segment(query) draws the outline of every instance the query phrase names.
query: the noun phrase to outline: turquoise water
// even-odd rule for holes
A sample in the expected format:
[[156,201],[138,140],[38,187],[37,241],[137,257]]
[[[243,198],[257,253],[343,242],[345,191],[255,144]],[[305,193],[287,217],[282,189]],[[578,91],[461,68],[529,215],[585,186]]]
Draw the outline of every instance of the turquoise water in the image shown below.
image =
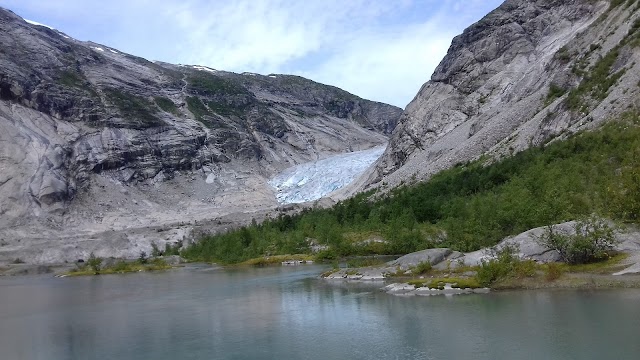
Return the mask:
[[339,283],[331,284],[316,278],[323,268],[311,266],[234,270],[184,269],[170,272],[74,278],[30,277],[0,278],[0,359],[343,359],[640,359],[640,290],[507,292],[478,295],[419,297],[395,297],[379,292],[376,287]]

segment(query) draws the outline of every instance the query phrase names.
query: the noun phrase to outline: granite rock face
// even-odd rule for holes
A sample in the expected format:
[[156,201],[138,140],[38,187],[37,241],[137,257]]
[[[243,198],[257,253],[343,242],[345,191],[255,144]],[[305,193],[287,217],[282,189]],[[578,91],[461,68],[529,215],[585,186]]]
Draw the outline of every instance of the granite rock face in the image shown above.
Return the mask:
[[[631,107],[638,107],[640,100],[638,84],[640,77],[640,52],[633,39],[637,38],[640,12],[636,2],[626,2],[612,7],[608,1],[571,0],[567,1],[538,0],[534,1],[507,0],[498,8],[455,38],[446,56],[403,113],[384,155],[360,183],[361,189],[383,183],[392,186],[411,179],[425,180],[438,171],[487,155],[491,158],[499,158],[571,133],[596,126]],[[585,86],[597,65],[608,55],[615,58],[606,75],[613,85],[603,91]],[[581,85],[587,89],[580,94],[578,106],[569,93]]]
[[[0,261],[4,252],[19,257],[19,248],[44,233],[48,233],[53,244],[65,244],[70,235],[118,230],[133,226],[161,225],[170,222],[186,223],[253,208],[258,209],[278,206],[267,180],[287,167],[337,154],[385,145],[401,113],[400,108],[365,100],[337,88],[295,76],[273,74],[266,76],[248,73],[237,74],[199,66],[154,63],[99,44],[78,41],[57,30],[30,24],[11,12],[0,8],[0,246]],[[135,248],[139,240],[131,240],[127,246]],[[41,261],[57,258],[52,255]]]

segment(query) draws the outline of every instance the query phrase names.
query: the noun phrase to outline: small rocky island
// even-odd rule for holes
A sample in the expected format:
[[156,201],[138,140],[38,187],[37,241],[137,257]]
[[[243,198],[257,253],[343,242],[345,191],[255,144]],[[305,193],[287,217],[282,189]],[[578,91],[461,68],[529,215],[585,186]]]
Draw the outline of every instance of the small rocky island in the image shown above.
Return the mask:
[[572,221],[548,227],[539,227],[506,239],[496,246],[468,253],[464,253],[445,248],[428,249],[408,254],[378,266],[356,267],[337,269],[322,274],[322,278],[332,281],[367,282],[380,282],[386,284],[381,289],[389,294],[406,296],[417,295],[421,296],[478,293],[487,293],[490,289],[575,288],[640,287],[640,245],[639,232],[632,230],[612,232],[613,238],[605,247],[608,252],[600,261],[583,264],[568,264],[562,253],[543,244],[544,237],[550,233],[574,236],[582,229],[579,222]]

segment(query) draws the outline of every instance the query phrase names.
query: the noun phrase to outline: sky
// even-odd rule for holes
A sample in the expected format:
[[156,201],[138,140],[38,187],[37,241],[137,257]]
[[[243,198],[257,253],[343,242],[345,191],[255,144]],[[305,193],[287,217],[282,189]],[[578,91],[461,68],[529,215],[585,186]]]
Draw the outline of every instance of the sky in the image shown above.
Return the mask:
[[195,0],[121,0],[99,1],[73,0],[0,0],[0,5],[27,19],[51,26],[79,40],[92,41],[148,59],[183,64],[204,65],[220,70],[266,74],[295,74],[323,83],[336,86],[367,99],[389,103],[404,108],[428,79],[446,53],[453,37],[501,4],[502,0]]

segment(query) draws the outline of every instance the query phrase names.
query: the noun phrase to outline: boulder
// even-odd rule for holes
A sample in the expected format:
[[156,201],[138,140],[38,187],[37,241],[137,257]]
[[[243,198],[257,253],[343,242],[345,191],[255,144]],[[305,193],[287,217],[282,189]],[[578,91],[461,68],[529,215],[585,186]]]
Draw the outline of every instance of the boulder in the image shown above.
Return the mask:
[[429,249],[416,252],[408,254],[388,263],[391,267],[398,267],[402,270],[407,270],[417,265],[422,262],[428,262],[432,265],[435,265],[444,261],[446,257],[452,253],[452,250],[447,248],[436,248],[434,249]]

